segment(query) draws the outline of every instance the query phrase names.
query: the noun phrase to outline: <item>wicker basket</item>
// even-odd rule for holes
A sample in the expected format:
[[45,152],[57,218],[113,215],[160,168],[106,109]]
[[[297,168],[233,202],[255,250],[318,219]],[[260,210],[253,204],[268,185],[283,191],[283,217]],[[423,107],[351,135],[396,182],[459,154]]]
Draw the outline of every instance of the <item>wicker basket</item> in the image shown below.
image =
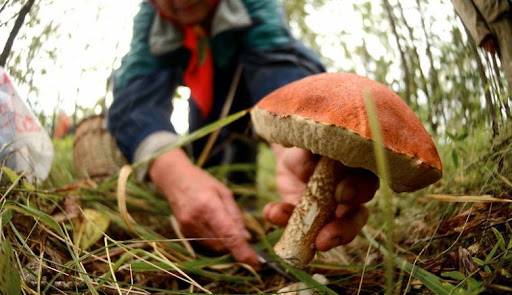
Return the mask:
[[96,115],[87,118],[81,121],[76,130],[76,134],[73,149],[73,155],[75,168],[79,176],[83,178],[91,178],[96,180],[103,179],[117,173],[121,166],[127,162],[119,150],[115,141],[106,128],[106,121],[103,115]]

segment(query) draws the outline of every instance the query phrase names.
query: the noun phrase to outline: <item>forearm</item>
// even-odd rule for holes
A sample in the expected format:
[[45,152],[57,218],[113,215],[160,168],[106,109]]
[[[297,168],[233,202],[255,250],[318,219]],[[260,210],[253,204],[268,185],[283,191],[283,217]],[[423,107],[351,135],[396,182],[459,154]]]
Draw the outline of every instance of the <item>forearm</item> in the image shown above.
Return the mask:
[[149,167],[148,172],[149,177],[156,187],[161,191],[167,196],[170,194],[166,191],[169,183],[169,179],[173,179],[175,173],[186,173],[186,170],[194,165],[189,159],[185,152],[178,148],[170,150],[158,157],[151,163]]

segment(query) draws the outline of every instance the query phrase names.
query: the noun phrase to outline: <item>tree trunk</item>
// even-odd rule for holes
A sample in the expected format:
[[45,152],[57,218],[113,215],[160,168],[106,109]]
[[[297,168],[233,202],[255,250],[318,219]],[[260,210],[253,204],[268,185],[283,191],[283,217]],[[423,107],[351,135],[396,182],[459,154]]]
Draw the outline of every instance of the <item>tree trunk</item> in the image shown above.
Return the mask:
[[[420,20],[425,38],[426,46],[426,50],[427,56],[429,60],[430,66],[430,81],[431,89],[430,93],[432,97],[432,105],[435,106],[437,102],[435,101],[438,97],[438,94],[443,92],[440,85],[439,80],[437,69],[436,69],[430,43],[425,21],[422,13],[420,13]],[[417,5],[418,7],[418,11],[420,12],[422,11],[422,8],[420,0],[416,0]],[[436,132],[437,124],[433,125],[435,127],[434,132]],[[442,109],[437,111],[443,113]],[[446,126],[446,121],[445,124]]]
[[14,41],[22,26],[24,22],[26,16],[30,11],[32,7],[36,0],[28,0],[25,4],[21,9],[15,21],[13,28],[10,33],[6,43],[4,47],[3,51],[0,56],[0,66],[5,67],[7,60],[12,48]]
[[392,8],[388,0],[383,0],[384,7],[387,13],[388,19],[395,38],[395,41],[399,51],[403,70],[405,85],[405,99],[410,106],[411,102],[411,76],[409,66],[405,54],[404,50],[400,42],[400,36],[397,29]]
[[[430,126],[434,132],[437,128],[437,125],[433,121],[433,117],[432,108],[431,104],[433,104],[430,88],[430,85],[428,81],[421,65],[421,61],[419,53],[417,48],[414,44],[414,32],[412,27],[408,23],[405,17],[401,3],[398,1],[397,3],[400,13],[401,18],[408,32],[409,37],[411,44],[413,48],[412,52],[417,62],[417,67],[419,72],[420,78],[422,85],[422,90],[424,91],[427,101],[427,114]],[[414,71],[414,67],[410,66],[412,67]]]

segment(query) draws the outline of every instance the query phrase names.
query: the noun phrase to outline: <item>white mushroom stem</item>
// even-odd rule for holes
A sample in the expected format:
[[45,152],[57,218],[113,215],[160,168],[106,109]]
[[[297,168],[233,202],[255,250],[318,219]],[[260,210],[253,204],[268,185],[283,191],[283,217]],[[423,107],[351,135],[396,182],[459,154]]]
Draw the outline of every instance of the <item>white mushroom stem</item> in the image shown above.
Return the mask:
[[304,267],[314,258],[315,252],[314,242],[320,230],[335,213],[336,203],[334,195],[336,182],[336,176],[340,163],[323,156],[317,165],[313,174],[310,179],[299,203],[294,210],[290,218],[282,236],[274,248],[276,254],[290,264],[300,268]]

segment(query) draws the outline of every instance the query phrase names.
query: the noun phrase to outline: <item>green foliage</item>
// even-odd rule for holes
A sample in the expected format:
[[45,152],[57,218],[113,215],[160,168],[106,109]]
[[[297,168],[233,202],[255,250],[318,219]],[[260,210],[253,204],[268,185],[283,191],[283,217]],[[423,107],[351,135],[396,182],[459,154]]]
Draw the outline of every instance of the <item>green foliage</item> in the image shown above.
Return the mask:
[[440,188],[444,193],[461,194],[493,194],[497,195],[511,193],[512,191],[512,186],[510,182],[512,178],[512,166],[508,160],[512,147],[512,134],[508,127],[502,127],[502,132],[494,139],[488,128],[480,127],[471,130],[467,129],[463,129],[458,133],[453,134],[448,131],[446,140],[439,142],[438,147],[443,164],[444,176],[441,182]]
[[73,160],[73,155],[72,151],[73,147],[74,136],[68,136],[62,139],[58,139],[53,141],[54,151],[54,157],[49,175],[45,182],[45,186],[52,187],[61,187],[67,184],[74,182],[77,176],[74,165]]
[[309,27],[306,22],[306,18],[309,14],[325,4],[329,0],[281,0],[283,3],[292,29],[296,34],[300,35],[302,40],[309,46],[319,52],[320,52],[320,47],[316,40],[318,33],[312,31]]
[[457,285],[464,285],[464,288],[456,288],[458,289],[451,294],[461,294],[474,295],[481,294],[485,289],[482,283],[471,277],[467,277],[462,273],[458,271],[451,271],[447,272],[442,272],[442,276],[446,278],[455,280],[461,282]]
[[19,272],[12,266],[16,264],[14,258],[14,252],[12,248],[11,243],[7,240],[0,239],[0,294],[9,294],[16,295],[21,294],[21,280]]

